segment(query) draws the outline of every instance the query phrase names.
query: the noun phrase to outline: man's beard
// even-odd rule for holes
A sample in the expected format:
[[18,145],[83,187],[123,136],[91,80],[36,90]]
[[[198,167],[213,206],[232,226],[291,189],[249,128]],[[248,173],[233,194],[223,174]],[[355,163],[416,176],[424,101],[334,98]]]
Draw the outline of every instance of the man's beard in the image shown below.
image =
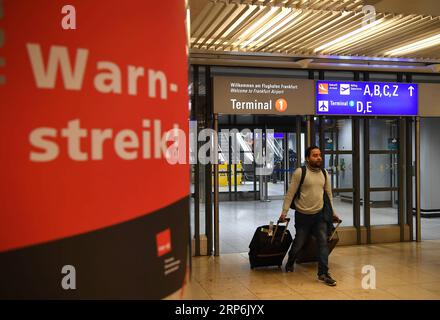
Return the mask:
[[309,165],[313,168],[320,168],[322,164],[322,162],[309,162]]

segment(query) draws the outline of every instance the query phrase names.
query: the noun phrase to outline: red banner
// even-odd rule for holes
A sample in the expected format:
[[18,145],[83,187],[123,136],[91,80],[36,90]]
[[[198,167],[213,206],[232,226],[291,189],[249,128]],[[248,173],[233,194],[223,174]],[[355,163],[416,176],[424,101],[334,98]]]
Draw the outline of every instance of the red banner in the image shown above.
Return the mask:
[[0,252],[69,237],[125,222],[161,209],[187,196],[189,179],[188,166],[170,161],[170,147],[179,154],[174,162],[185,162],[187,153],[181,140],[179,144],[165,133],[174,128],[188,132],[187,70],[185,46],[184,1],[107,0],[103,1],[69,1],[70,8],[64,8],[66,1],[42,0],[5,0],[3,4],[0,28],[5,35],[0,52],[0,57],[4,62],[0,67],[0,145]]

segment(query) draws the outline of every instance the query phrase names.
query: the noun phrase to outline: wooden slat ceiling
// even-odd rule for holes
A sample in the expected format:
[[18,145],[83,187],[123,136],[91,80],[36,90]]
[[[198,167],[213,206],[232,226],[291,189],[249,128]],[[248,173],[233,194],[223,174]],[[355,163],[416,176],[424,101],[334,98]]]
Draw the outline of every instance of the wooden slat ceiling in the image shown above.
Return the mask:
[[190,48],[211,52],[281,53],[291,55],[303,55],[317,56],[321,55],[409,58],[420,60],[440,61],[440,45],[409,53],[391,55],[388,51],[440,34],[440,17],[414,14],[397,14],[382,12],[376,12],[376,21],[366,27],[362,27],[364,16],[362,9],[365,1],[359,0],[208,0],[197,2],[199,6],[191,18],[190,29]]

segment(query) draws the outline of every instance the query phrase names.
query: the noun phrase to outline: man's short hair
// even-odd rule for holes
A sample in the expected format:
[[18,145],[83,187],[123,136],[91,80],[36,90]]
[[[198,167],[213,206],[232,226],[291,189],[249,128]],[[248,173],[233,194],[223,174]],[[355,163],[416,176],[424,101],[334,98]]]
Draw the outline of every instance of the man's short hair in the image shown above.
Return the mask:
[[308,158],[310,157],[311,153],[311,151],[315,149],[319,149],[319,147],[317,146],[311,146],[307,148],[305,152],[305,157]]

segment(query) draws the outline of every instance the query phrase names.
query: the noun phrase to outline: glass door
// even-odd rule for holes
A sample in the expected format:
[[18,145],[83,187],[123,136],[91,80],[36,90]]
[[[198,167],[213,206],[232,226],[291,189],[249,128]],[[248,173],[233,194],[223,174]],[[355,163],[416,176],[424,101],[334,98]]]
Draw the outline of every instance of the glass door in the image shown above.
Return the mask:
[[273,152],[273,159],[272,170],[273,168],[272,174],[267,177],[267,181],[268,195],[270,200],[279,199],[283,199],[286,190],[285,185],[287,182],[287,173],[291,164],[289,163],[288,142],[288,133],[282,132],[275,132],[272,139],[266,140],[271,142],[266,145],[267,148],[271,148],[271,152]]
[[[412,207],[412,201],[407,197],[411,192],[408,186],[411,182],[411,173],[407,166],[411,167],[411,154],[407,152],[411,147],[408,143],[407,130],[411,130],[410,121],[398,118],[364,119],[364,136],[365,152],[364,156],[365,168],[364,173],[365,177],[364,182],[365,193],[364,224],[367,230],[367,244],[381,239],[372,239],[371,228],[377,226],[398,226],[400,230],[400,241],[407,239],[405,228],[407,224],[411,225],[412,212],[408,212]],[[407,193],[405,202],[404,192]]]
[[399,170],[399,152],[400,142],[399,140],[398,119],[370,119],[368,122],[369,137],[368,154],[369,160],[369,189],[368,187],[369,197],[370,225],[387,225],[399,223]]
[[354,152],[353,143],[354,135],[353,120],[348,118],[320,118],[317,124],[318,126],[316,141],[323,154],[324,160],[324,166],[328,173],[331,180],[332,186],[334,209],[343,221],[341,226],[354,226],[354,220],[355,193],[354,184],[354,169],[357,165],[354,162]]

